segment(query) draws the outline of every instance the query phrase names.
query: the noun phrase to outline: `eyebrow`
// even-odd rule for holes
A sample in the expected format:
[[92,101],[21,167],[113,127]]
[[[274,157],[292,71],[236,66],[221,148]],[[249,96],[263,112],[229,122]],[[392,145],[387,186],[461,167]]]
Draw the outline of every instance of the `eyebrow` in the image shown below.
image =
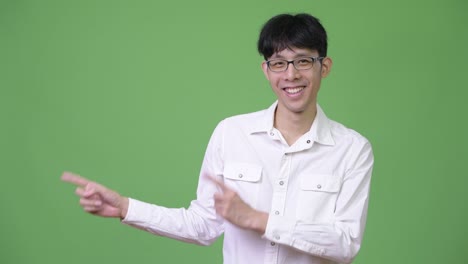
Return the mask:
[[[292,58],[294,59],[304,57],[315,57],[315,55],[308,54],[304,53],[298,53]],[[287,60],[286,59],[284,56],[276,54],[274,54],[269,58],[272,59],[283,59]]]

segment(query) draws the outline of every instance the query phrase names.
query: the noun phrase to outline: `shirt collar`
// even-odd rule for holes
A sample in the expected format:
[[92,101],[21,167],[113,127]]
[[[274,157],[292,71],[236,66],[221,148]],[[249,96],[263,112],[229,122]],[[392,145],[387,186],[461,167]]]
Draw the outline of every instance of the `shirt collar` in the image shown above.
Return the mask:
[[[335,143],[331,131],[330,125],[329,123],[330,121],[325,114],[321,108],[317,103],[317,113],[313,123],[310,129],[306,134],[310,137],[310,139],[318,143],[326,145],[334,145]],[[263,132],[268,133],[272,131],[274,122],[274,116],[278,101],[275,101],[269,108],[265,110],[260,118],[257,123],[253,125],[252,129],[250,131],[251,134],[255,133],[259,133]]]

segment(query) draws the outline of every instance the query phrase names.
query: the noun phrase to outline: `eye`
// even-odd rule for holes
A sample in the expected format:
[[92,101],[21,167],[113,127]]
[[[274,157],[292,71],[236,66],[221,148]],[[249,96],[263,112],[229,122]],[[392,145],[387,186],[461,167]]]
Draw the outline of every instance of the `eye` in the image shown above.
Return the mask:
[[270,66],[275,67],[283,67],[285,65],[285,61],[279,60],[274,60],[270,61]]
[[312,59],[308,58],[300,58],[296,60],[297,65],[301,66],[306,65],[308,65],[312,63]]

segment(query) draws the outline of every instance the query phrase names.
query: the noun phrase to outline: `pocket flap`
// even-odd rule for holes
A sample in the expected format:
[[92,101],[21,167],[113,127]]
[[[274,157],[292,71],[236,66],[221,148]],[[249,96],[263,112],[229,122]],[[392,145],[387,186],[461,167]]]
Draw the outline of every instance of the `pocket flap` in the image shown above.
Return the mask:
[[300,181],[300,185],[302,190],[310,191],[333,192],[338,192],[340,188],[340,182],[338,178],[331,174],[310,174],[305,177],[302,177]]
[[242,181],[253,182],[257,182],[260,180],[262,172],[262,167],[258,165],[254,164],[237,162],[226,162],[224,169],[224,177],[228,179]]

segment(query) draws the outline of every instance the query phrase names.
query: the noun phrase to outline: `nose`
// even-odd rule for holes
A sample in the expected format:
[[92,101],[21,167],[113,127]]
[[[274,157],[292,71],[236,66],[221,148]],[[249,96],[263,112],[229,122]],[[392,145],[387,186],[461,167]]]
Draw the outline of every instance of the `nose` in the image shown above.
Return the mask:
[[292,61],[290,62],[288,62],[288,66],[285,72],[285,76],[286,80],[295,80],[300,78],[300,75],[299,70],[296,69]]

